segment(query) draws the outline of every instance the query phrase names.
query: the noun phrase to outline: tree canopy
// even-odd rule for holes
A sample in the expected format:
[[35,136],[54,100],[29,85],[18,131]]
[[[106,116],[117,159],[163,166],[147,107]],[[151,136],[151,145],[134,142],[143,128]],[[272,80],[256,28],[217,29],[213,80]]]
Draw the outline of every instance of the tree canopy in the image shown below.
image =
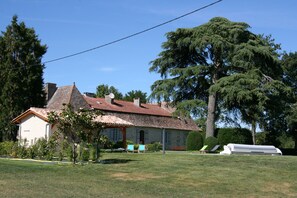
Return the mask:
[[289,133],[293,138],[295,142],[295,149],[297,149],[297,52],[293,53],[284,53],[281,60],[282,67],[284,71],[283,79],[284,83],[291,87],[292,87],[294,95],[293,101],[293,105],[286,103],[283,104],[279,107],[282,108],[283,112],[285,118],[283,122],[286,121],[288,127],[288,131]]
[[45,103],[43,88],[43,72],[44,66],[41,61],[41,60],[47,49],[46,45],[42,45],[33,28],[27,28],[24,22],[18,22],[17,16],[14,16],[10,25],[6,27],[6,32],[1,32],[0,39],[0,82],[1,86],[0,91],[0,141],[5,140],[16,140],[17,133],[17,129],[11,122],[12,119],[32,106],[39,107],[43,107]]
[[106,85],[104,84],[100,84],[102,85],[98,85],[96,91],[96,97],[104,98],[105,96],[111,93],[112,93],[115,95],[115,99],[127,101],[133,102],[134,99],[139,98],[141,103],[146,103],[147,101],[147,93],[143,92],[140,90],[134,90],[130,91],[123,96],[123,95],[118,89],[113,86]]
[[123,99],[123,94],[117,89],[113,86],[106,85],[104,84],[100,84],[102,85],[98,85],[96,89],[96,97],[100,98],[104,98],[106,94],[107,95],[111,93],[113,93],[115,95],[115,99]]
[[123,100],[128,101],[134,102],[133,101],[134,99],[139,98],[141,103],[146,103],[147,101],[147,94],[139,90],[131,90],[133,91],[129,91],[128,94],[127,92],[123,98]]
[[72,144],[73,163],[75,164],[77,156],[76,152],[76,148],[79,143],[86,142],[91,143],[98,142],[100,137],[99,135],[104,126],[100,123],[93,120],[99,115],[101,115],[101,112],[97,111],[81,109],[79,111],[75,111],[71,105],[67,105],[61,113],[54,112],[50,112],[49,116],[49,122],[52,124],[57,124],[57,132],[60,136],[65,138],[68,142]]
[[[207,112],[206,131],[206,137],[214,135],[215,122],[219,115],[224,105],[230,103],[233,108],[233,103],[236,99],[241,97],[244,101],[244,105],[251,106],[247,103],[260,102],[256,112],[261,111],[261,102],[267,95],[264,94],[264,90],[257,89],[259,84],[266,79],[273,79],[277,80],[281,76],[282,70],[278,61],[277,50],[278,46],[274,44],[272,39],[260,35],[256,35],[249,31],[249,24],[238,22],[232,22],[225,18],[215,17],[207,23],[194,28],[178,29],[176,31],[167,33],[167,40],[162,45],[163,51],[160,53],[158,58],[152,61],[151,71],[159,73],[162,79],[155,82],[152,86],[152,96],[158,99],[171,100],[174,106],[191,109],[191,114],[199,114]],[[231,88],[223,93],[221,90],[227,84],[232,85],[235,81],[241,87],[236,91]],[[245,93],[245,87],[250,87]],[[253,111],[251,108],[246,111]],[[249,100],[244,98],[248,96]],[[238,106],[242,106],[241,102]]]

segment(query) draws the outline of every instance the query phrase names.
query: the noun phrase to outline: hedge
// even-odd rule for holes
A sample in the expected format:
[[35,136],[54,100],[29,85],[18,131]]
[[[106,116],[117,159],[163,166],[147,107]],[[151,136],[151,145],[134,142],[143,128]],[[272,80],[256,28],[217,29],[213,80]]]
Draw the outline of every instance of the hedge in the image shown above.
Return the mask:
[[250,130],[243,128],[222,128],[218,129],[218,135],[217,137],[220,145],[226,145],[230,143],[245,144],[253,144],[251,132]]

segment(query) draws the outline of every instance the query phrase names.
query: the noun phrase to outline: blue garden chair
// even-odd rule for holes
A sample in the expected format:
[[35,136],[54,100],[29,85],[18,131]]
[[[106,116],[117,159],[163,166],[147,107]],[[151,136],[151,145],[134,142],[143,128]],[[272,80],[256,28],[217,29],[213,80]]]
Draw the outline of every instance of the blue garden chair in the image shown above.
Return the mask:
[[126,148],[127,154],[130,150],[130,152],[134,152],[134,145],[133,144],[129,144],[128,146],[127,144],[127,150]]
[[138,151],[138,153],[143,152],[145,152],[146,148],[145,149],[145,145],[141,144],[139,144]]

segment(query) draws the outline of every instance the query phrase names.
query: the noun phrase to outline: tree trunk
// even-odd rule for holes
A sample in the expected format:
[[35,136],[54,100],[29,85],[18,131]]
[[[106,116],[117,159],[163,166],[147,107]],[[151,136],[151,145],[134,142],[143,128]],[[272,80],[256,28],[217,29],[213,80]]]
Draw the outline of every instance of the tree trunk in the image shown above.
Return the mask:
[[252,121],[251,125],[251,129],[252,135],[253,145],[256,145],[256,121]]
[[295,147],[294,148],[296,152],[297,150],[297,131],[295,131],[295,135],[294,133],[293,138],[295,143]]
[[74,142],[73,144],[73,150],[72,148],[73,154],[72,152],[73,158],[73,164],[76,164],[76,146]]
[[98,160],[100,156],[99,142],[99,140],[97,140],[96,143],[96,151],[95,162],[98,162]]
[[217,94],[215,93],[209,95],[208,104],[208,112],[206,124],[206,138],[212,136],[212,137],[214,136],[215,124],[215,118],[216,104],[216,100]]

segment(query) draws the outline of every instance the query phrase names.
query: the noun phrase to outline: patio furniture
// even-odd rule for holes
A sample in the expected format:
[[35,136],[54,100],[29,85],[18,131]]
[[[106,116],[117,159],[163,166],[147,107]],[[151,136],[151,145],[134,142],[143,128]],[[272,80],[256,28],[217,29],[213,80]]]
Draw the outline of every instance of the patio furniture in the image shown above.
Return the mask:
[[208,145],[204,145],[199,151],[201,153],[205,153],[206,151],[206,147],[207,149]]
[[141,144],[140,145],[139,143],[138,152],[138,153],[143,152],[145,152],[145,148],[146,150],[145,145]]
[[211,153],[214,153],[220,146],[221,145],[216,145],[209,151],[207,152]]
[[128,146],[127,144],[127,149],[126,150],[128,154],[129,151],[134,153],[134,145],[133,144],[129,144]]

